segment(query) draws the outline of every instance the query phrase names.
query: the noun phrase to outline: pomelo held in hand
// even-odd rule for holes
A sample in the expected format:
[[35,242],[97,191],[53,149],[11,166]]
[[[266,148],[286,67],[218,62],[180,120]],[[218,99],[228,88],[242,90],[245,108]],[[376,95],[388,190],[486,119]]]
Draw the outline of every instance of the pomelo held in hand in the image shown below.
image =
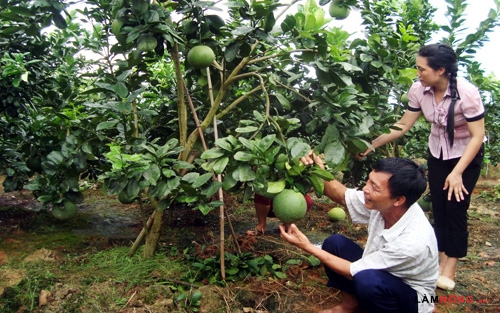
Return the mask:
[[346,216],[346,214],[343,208],[341,207],[334,207],[336,208],[332,208],[328,213],[328,216],[329,220],[333,222],[345,220]]
[[215,59],[215,55],[212,49],[205,45],[199,45],[194,47],[188,52],[187,59],[191,66],[198,69],[205,68],[211,65]]
[[295,222],[301,219],[306,215],[307,209],[307,203],[302,193],[289,189],[285,189],[275,196],[273,200],[273,209],[274,213],[279,220],[285,224],[290,224]]

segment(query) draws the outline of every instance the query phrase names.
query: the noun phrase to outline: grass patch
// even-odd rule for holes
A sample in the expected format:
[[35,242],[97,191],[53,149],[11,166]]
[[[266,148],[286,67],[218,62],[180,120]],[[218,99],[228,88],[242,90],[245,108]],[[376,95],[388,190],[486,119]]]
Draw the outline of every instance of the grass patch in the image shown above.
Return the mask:
[[[21,312],[32,312],[38,305],[39,295],[43,289],[53,293],[62,286],[78,286],[80,295],[73,300],[72,308],[68,312],[74,311],[77,307],[82,306],[86,303],[96,307],[105,307],[107,302],[120,306],[127,302],[127,293],[136,286],[175,285],[171,280],[175,281],[179,274],[188,271],[179,261],[169,259],[167,256],[159,254],[149,259],[144,259],[139,252],[131,256],[127,256],[130,247],[116,247],[111,249],[77,256],[65,256],[62,260],[50,261],[42,259],[26,262],[10,262],[8,269],[5,265],[2,270],[18,270],[27,274],[17,285],[6,288],[0,299],[0,312],[8,313]],[[84,291],[95,290],[104,283],[110,284],[117,287],[87,299],[81,299]],[[75,287],[65,287],[70,290]]]

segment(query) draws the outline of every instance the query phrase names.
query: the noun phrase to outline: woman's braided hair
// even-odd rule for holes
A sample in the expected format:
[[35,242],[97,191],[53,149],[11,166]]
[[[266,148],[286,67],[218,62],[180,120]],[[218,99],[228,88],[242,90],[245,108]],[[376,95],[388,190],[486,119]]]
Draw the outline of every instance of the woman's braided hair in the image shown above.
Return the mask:
[[450,146],[453,146],[454,138],[454,112],[455,104],[459,97],[457,86],[457,81],[458,63],[456,54],[452,47],[446,44],[430,44],[423,47],[419,50],[418,55],[427,59],[427,63],[432,69],[437,70],[443,67],[449,79],[451,97],[451,101],[448,112],[447,119],[447,132],[450,142]]

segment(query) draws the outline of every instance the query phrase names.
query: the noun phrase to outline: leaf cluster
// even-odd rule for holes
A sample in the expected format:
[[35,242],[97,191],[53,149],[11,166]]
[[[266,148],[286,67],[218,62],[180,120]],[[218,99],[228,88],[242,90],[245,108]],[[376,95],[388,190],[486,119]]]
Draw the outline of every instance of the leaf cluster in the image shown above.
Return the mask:
[[226,251],[224,255],[225,265],[225,280],[222,279],[221,271],[220,256],[214,256],[203,259],[198,257],[187,254],[185,256],[186,260],[191,262],[192,269],[184,275],[184,279],[190,282],[198,282],[203,281],[209,284],[220,285],[224,285],[229,281],[242,281],[254,276],[261,277],[266,277],[268,274],[278,278],[287,278],[281,265],[274,260],[270,255],[256,256],[252,253],[246,252],[235,254]]
[[195,167],[187,162],[178,160],[177,156],[183,149],[178,143],[178,139],[172,139],[163,145],[145,142],[140,145],[133,146],[132,153],[123,152],[121,145],[110,145],[110,151],[104,155],[111,164],[111,169],[100,176],[104,184],[103,189],[112,195],[124,193],[125,199],[140,199],[144,196],[155,204],[158,209],[163,210],[170,208],[172,203],[182,203],[188,205],[196,205],[199,210],[206,214],[216,207],[221,205],[220,201],[206,202],[217,192],[221,184],[213,180],[212,173],[200,173],[193,171],[185,175],[179,174],[183,170],[191,170]]

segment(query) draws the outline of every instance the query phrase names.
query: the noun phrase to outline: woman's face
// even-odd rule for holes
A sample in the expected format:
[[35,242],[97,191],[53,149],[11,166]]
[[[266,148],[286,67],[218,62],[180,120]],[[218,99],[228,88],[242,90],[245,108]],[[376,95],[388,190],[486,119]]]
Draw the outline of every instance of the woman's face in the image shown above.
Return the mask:
[[417,56],[416,61],[416,66],[418,71],[417,74],[419,80],[423,86],[427,87],[431,87],[436,85],[438,81],[442,78],[445,71],[443,67],[437,70],[435,70],[428,65],[426,57]]

